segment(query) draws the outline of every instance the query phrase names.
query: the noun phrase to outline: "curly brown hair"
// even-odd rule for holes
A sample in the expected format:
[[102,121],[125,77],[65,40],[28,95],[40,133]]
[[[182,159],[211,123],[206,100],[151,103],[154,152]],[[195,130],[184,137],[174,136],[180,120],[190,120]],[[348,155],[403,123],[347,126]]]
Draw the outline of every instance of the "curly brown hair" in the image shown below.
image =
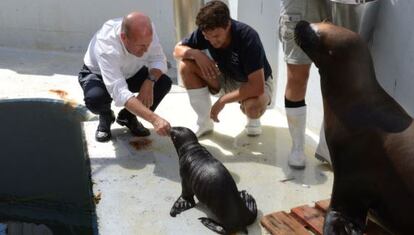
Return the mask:
[[196,24],[201,31],[204,31],[213,30],[217,28],[226,28],[229,23],[230,19],[230,13],[228,8],[226,4],[221,1],[211,1],[201,8],[197,15],[196,20]]

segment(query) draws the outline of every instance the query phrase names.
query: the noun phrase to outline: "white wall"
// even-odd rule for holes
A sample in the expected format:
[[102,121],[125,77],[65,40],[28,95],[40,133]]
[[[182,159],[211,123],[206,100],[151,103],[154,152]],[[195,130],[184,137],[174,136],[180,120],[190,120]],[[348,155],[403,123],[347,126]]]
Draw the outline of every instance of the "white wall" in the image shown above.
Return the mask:
[[[278,30],[278,22],[280,7],[279,1],[269,0],[238,0],[238,6],[237,19],[252,26],[259,34],[265,50],[267,58],[271,66],[273,71],[273,75],[275,83],[275,91],[277,90],[278,66],[279,61],[278,54],[278,38],[277,34]],[[273,106],[275,103],[273,101]],[[273,99],[275,100],[275,96]]]
[[80,52],[85,50],[94,33],[98,30],[105,21],[109,19],[123,16],[132,11],[137,10],[145,12],[151,17],[155,24],[162,43],[166,49],[166,54],[171,55],[171,50],[175,42],[175,36],[172,6],[172,1],[162,0],[137,0],[133,1],[123,0],[112,1],[98,0],[73,0],[69,1],[65,0],[0,0],[0,46],[6,47],[29,48],[52,50],[60,50]]
[[414,1],[400,0],[382,0],[378,17],[376,30],[374,33],[374,41],[372,51],[377,77],[377,78],[387,92],[392,96],[414,117],[414,30],[413,23],[414,17],[412,11],[414,8]]
[[[174,67],[175,63],[172,57],[172,51],[176,42],[173,12],[173,0],[137,0],[133,1],[123,0],[114,1],[92,0],[85,1],[75,0],[70,1],[56,0],[0,0],[0,46],[11,47],[76,51],[80,52],[85,50],[91,37],[105,20],[124,15],[133,10],[140,10],[146,12],[153,20],[155,24],[169,61]],[[414,7],[414,1],[398,0],[379,0],[381,3],[372,48],[373,57],[378,79],[386,91],[390,93],[410,114],[414,116],[414,42],[414,32],[412,24],[414,18],[411,12]],[[277,83],[276,90],[276,107],[284,111],[284,90],[286,82],[286,67],[277,35],[280,0],[228,0],[232,16],[254,27],[259,33],[263,43]],[[319,75],[316,69],[312,67],[306,98],[308,109],[308,127],[318,133],[323,116],[322,102],[319,83]]]

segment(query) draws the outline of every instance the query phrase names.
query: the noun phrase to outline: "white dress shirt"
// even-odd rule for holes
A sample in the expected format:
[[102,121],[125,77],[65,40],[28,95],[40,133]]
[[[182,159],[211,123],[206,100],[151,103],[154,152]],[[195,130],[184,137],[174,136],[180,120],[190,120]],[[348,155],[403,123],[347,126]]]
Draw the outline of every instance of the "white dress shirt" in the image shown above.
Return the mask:
[[104,83],[116,106],[124,106],[128,99],[135,95],[129,90],[126,80],[136,74],[144,65],[150,69],[155,68],[161,70],[164,74],[167,70],[166,57],[160,44],[154,25],[152,23],[153,33],[153,40],[147,52],[141,57],[137,57],[129,53],[123,44],[120,37],[122,18],[117,18],[105,22],[101,29],[95,34],[90,43],[87,51],[84,57],[84,64],[94,73],[102,75]]

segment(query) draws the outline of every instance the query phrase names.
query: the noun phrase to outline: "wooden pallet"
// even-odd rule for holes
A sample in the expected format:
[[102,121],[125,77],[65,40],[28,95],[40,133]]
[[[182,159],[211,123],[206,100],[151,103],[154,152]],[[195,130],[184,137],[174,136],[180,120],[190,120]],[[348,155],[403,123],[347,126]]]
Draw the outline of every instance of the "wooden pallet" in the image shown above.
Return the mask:
[[[266,228],[272,235],[308,235],[310,234],[323,235],[323,224],[325,215],[329,207],[330,199],[327,199],[316,202],[314,208],[307,205],[296,207],[291,209],[290,213],[282,211],[272,213],[261,218],[261,225]],[[368,219],[367,230],[366,235],[391,235],[380,226]]]

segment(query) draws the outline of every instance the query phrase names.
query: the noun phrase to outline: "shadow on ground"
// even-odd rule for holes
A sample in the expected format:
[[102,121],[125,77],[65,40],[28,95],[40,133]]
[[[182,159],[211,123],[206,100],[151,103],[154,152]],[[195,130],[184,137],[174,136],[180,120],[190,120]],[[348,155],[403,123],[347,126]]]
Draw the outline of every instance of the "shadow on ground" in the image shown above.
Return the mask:
[[[226,165],[230,163],[241,162],[273,166],[282,169],[285,174],[286,180],[299,184],[315,185],[322,184],[326,181],[326,176],[323,172],[331,170],[326,165],[320,164],[309,156],[307,167],[303,170],[297,170],[290,168],[287,164],[287,157],[290,147],[289,133],[287,128],[278,128],[271,126],[263,126],[263,132],[261,136],[255,137],[249,137],[243,131],[235,137],[223,134],[217,131],[200,139],[200,143],[208,149],[211,154]],[[134,137],[124,128],[117,128],[112,130],[113,139],[112,143],[114,150],[115,158],[93,158],[93,164],[101,166],[93,170],[92,174],[96,174],[109,165],[118,165],[123,168],[133,170],[139,170],[144,168],[149,165],[154,166],[153,175],[176,182],[180,182],[178,163],[178,157],[175,149],[169,138],[165,137],[159,137],[151,130],[152,134],[148,138],[151,142],[150,146],[139,150],[135,149],[129,142]],[[240,177],[236,172],[229,170],[237,184]],[[306,147],[306,154],[313,157],[313,149]],[[314,140],[308,137],[306,140],[309,143]],[[313,170],[312,177],[308,176]]]

